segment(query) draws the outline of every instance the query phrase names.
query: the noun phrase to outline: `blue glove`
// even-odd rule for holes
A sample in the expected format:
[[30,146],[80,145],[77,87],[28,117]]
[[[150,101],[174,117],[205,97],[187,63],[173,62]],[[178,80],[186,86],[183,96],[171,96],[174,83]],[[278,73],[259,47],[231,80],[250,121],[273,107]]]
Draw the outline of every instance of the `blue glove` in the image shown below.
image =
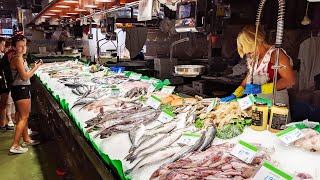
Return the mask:
[[234,94],[231,94],[231,95],[224,98],[219,99],[223,102],[228,102],[237,98],[236,97]]
[[262,92],[261,85],[253,84],[246,84],[246,87],[244,91],[244,94],[260,94]]

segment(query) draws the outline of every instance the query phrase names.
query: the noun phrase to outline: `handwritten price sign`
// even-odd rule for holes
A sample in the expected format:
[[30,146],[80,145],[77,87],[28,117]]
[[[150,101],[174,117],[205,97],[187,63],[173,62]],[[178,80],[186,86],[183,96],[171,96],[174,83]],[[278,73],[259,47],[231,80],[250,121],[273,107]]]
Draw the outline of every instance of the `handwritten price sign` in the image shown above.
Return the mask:
[[168,94],[172,94],[175,88],[174,86],[163,86],[163,88],[161,90],[162,93]]
[[236,146],[235,146],[231,152],[232,155],[247,163],[251,163],[254,158],[255,157],[258,150],[259,149],[254,146],[249,144],[241,140],[240,140]]
[[118,97],[120,93],[120,89],[118,88],[112,88],[111,91],[110,97]]
[[172,120],[173,120],[175,115],[167,110],[163,110],[159,116],[157,120],[163,123],[166,123]]
[[293,178],[289,175],[278,169],[270,164],[266,162],[265,161],[257,173],[253,178],[253,180],[292,180]]
[[239,104],[241,110],[245,110],[252,106],[253,106],[254,102],[256,101],[253,95],[251,94],[243,98],[237,100]]
[[155,109],[158,109],[162,102],[162,100],[157,97],[153,95],[151,95],[148,99],[146,103],[147,105]]
[[199,139],[200,137],[201,139],[201,134],[195,134],[189,133],[191,134],[182,134],[182,136],[178,139],[177,143],[179,144],[191,146],[195,144]]
[[276,136],[281,139],[284,143],[289,144],[303,137],[304,137],[304,135],[299,129],[295,127],[291,127],[291,128],[286,129],[278,133]]

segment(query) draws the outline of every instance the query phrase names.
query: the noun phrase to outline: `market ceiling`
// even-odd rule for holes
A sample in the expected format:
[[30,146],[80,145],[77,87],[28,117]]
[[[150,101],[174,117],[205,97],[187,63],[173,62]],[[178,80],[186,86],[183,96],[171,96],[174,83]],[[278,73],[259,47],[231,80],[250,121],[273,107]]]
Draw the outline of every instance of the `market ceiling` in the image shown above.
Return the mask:
[[88,15],[96,11],[106,10],[115,7],[123,6],[127,3],[133,2],[138,0],[54,0],[46,6],[38,15],[33,18],[29,25],[34,24],[38,25],[48,19],[50,20],[53,19],[59,19],[63,18],[68,19],[75,19],[80,17],[83,15]]

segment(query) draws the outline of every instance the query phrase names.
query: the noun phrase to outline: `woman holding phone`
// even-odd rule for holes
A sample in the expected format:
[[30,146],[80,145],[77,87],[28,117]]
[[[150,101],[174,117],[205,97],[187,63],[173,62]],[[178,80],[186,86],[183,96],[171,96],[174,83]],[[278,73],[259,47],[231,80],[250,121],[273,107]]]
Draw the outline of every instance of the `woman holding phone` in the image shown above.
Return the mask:
[[18,118],[14,137],[14,141],[10,150],[11,153],[25,153],[29,149],[21,147],[19,143],[22,136],[23,140],[22,146],[34,145],[39,144],[40,141],[32,140],[28,134],[28,120],[31,107],[31,102],[30,85],[31,87],[30,79],[34,74],[37,69],[43,64],[42,60],[37,61],[32,69],[29,69],[26,61],[23,57],[27,50],[27,42],[25,37],[21,35],[17,35],[12,38],[12,46],[15,51],[14,56],[10,60],[10,65],[12,76],[14,80],[11,87],[12,98],[15,104],[18,114]]

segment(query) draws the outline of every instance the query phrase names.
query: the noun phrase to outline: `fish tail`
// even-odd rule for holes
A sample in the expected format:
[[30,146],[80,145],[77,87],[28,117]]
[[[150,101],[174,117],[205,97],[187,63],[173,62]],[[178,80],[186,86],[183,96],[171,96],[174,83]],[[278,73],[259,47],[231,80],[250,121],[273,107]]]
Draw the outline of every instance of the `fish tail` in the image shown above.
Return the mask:
[[137,156],[138,155],[133,155],[132,157],[127,160],[131,163],[136,160]]
[[133,168],[130,169],[124,172],[125,175],[129,175],[133,170]]
[[133,154],[133,152],[129,152],[129,154],[123,159],[127,160],[131,159],[131,158]]

